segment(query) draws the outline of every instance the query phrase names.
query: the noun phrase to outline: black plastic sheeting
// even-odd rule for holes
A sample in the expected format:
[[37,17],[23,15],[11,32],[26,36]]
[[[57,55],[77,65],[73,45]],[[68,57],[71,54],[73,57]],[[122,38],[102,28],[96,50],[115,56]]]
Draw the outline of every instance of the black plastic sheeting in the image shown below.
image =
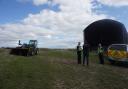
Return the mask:
[[121,23],[120,22],[108,19],[104,19],[102,20],[101,20],[94,22],[87,27],[84,31],[84,43],[88,42],[90,46],[97,46],[100,42],[103,46],[107,46],[111,44],[124,44],[128,43],[128,39],[127,32],[125,26]]

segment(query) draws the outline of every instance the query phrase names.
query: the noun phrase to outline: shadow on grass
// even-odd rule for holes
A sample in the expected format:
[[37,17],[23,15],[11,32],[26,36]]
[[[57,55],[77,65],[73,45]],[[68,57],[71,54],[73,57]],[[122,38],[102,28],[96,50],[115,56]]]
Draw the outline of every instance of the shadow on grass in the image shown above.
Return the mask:
[[124,68],[128,68],[128,62],[115,62],[113,63],[106,63],[113,66],[115,66]]

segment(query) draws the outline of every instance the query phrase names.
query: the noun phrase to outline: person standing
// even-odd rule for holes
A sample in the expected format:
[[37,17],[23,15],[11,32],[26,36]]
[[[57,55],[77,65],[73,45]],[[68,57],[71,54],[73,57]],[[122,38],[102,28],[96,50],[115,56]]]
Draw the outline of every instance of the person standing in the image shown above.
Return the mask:
[[81,44],[82,43],[78,42],[77,49],[77,60],[78,64],[81,64],[81,50],[82,52]]
[[89,63],[89,46],[86,42],[83,46],[83,66],[85,65],[85,61],[86,59],[86,64],[88,67]]
[[99,44],[98,47],[98,53],[100,64],[104,64],[104,60],[103,53],[103,48],[101,44]]

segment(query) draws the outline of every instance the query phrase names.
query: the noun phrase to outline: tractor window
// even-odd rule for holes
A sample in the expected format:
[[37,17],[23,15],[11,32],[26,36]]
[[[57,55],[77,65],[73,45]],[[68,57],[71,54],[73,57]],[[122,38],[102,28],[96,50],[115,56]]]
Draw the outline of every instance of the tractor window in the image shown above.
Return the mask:
[[36,47],[37,47],[37,41],[35,40],[30,40],[29,43],[29,45]]
[[30,44],[35,44],[35,42],[34,41],[30,41],[29,45]]

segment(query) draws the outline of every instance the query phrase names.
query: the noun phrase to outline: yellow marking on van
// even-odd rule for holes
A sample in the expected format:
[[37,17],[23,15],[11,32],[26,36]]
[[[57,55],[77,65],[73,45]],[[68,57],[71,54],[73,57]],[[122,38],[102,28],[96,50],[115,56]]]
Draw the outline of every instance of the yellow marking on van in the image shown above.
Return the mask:
[[127,58],[127,52],[126,51],[122,51],[112,50],[108,50],[108,57],[119,58]]

